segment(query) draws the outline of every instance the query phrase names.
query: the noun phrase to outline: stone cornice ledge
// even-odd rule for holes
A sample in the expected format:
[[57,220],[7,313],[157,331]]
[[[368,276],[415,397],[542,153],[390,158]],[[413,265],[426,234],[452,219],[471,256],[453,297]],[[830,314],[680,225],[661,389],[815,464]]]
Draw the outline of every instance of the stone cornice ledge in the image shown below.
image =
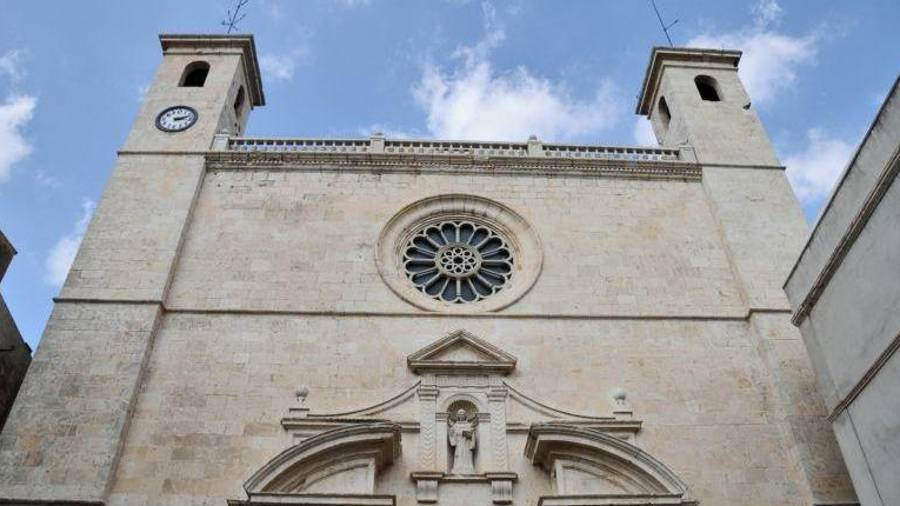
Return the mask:
[[21,506],[105,506],[105,502],[97,500],[76,500],[54,499],[48,499],[44,500],[40,499],[27,499],[5,498],[0,498],[0,505]]
[[526,312],[522,313],[502,312],[494,312],[449,314],[435,311],[369,311],[247,308],[224,308],[169,305],[161,300],[145,299],[72,297],[58,296],[52,299],[54,303],[68,303],[142,305],[160,305],[166,313],[199,314],[306,316],[329,317],[380,317],[455,318],[552,319],[572,320],[585,319],[628,320],[687,320],[747,321],[753,314],[762,313],[775,314],[780,313],[791,314],[790,309],[773,307],[755,307],[743,309],[730,308],[718,313],[710,312],[662,313],[640,312],[546,313]]
[[699,181],[703,175],[700,166],[693,162],[666,160],[662,161],[599,159],[544,158],[468,155],[390,154],[363,153],[281,152],[240,152],[214,151],[207,154],[207,168],[215,170],[307,170],[345,172],[469,174],[480,173],[491,175],[526,175],[600,177],[613,177],[637,179]]
[[[794,313],[791,320],[794,325],[799,326],[810,313],[832,278],[839,268],[873,215],[884,197],[900,173],[900,146],[894,151],[872,188],[867,195],[860,208],[841,236],[837,244]],[[817,233],[819,224],[817,223],[810,236],[799,258],[793,267],[782,288],[786,288],[794,278],[799,266],[806,256],[811,244]]]

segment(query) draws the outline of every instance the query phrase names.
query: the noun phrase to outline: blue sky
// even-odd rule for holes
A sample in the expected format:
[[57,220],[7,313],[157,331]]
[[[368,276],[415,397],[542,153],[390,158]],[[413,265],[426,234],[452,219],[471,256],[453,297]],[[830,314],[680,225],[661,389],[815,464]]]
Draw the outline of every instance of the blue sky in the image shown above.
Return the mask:
[[[251,0],[240,30],[256,34],[268,106],[252,111],[248,136],[359,137],[378,129],[395,136],[524,140],[532,132],[547,140],[605,144],[652,143],[646,124],[632,114],[651,46],[665,43],[647,0],[526,1],[428,0]],[[146,89],[161,58],[158,32],[222,32],[219,22],[232,1],[0,1],[0,20],[0,226],[19,251],[0,288],[26,340],[35,348],[58,291]],[[789,1],[657,0],[664,17],[679,20],[672,31],[675,44],[744,49],[741,74],[811,222],[900,69],[900,4],[896,0],[842,1]]]

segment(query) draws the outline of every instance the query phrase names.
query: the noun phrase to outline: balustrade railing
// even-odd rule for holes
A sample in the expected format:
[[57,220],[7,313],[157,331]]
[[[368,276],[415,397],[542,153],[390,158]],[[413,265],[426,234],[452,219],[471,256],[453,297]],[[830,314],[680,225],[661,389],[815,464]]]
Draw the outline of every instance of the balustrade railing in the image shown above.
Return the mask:
[[583,145],[542,144],[543,156],[551,158],[602,159],[659,161],[666,160],[675,161],[679,159],[679,149],[641,147],[611,147],[605,146]]
[[447,141],[412,140],[384,140],[384,153],[435,155],[459,155],[492,156],[523,157],[528,156],[528,144],[517,143],[471,142]]
[[448,156],[504,157],[522,157],[598,160],[653,161],[676,161],[680,159],[678,149],[645,147],[617,147],[590,145],[546,144],[533,140],[525,143],[387,139],[376,137],[365,139],[308,139],[286,138],[238,138],[228,138],[225,149],[229,151],[242,152],[303,153],[329,153],[342,154],[369,153],[403,155]]
[[306,139],[284,138],[229,138],[227,151],[254,152],[277,152],[281,153],[296,152],[337,153],[364,153],[370,151],[370,141],[366,139]]

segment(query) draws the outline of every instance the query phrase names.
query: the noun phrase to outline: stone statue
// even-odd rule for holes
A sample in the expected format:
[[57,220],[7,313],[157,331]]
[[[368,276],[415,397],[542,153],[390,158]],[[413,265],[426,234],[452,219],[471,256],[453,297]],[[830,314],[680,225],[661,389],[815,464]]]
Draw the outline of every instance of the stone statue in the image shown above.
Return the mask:
[[448,437],[450,446],[454,449],[454,455],[451,474],[475,474],[473,454],[476,447],[477,433],[477,415],[473,414],[471,418],[467,418],[465,409],[459,409],[455,420],[448,418]]

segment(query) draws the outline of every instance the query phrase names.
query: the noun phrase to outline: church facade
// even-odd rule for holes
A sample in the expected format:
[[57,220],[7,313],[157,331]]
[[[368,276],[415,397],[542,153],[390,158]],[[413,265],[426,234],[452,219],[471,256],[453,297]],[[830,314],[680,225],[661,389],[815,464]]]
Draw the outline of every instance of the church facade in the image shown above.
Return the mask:
[[242,137],[251,109],[265,104],[253,39],[249,36],[162,35],[163,58],[53,312],[0,441],[0,504],[135,505],[539,505],[550,506],[852,504],[856,502],[802,343],[781,287],[809,229],[737,73],[740,51],[656,48],[651,56],[636,113],[650,116],[661,148],[629,148],[562,144],[388,139],[263,139]]

